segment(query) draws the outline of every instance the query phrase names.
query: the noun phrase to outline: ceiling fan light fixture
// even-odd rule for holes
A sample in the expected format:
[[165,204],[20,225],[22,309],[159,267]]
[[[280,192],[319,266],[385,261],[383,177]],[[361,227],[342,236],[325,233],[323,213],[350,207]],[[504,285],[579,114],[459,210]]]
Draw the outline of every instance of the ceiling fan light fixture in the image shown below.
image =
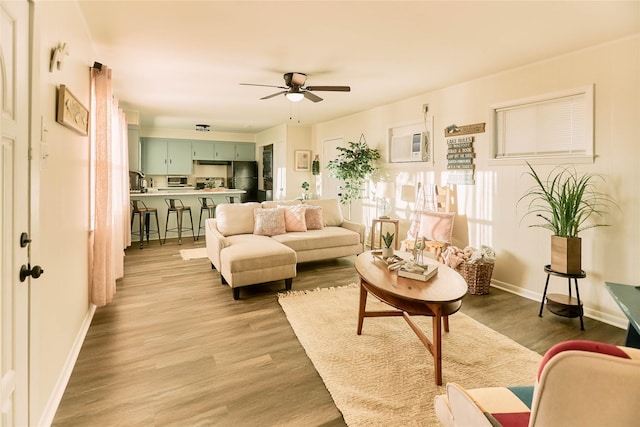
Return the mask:
[[289,101],[293,102],[297,102],[301,101],[304,97],[304,94],[300,92],[289,92],[285,94],[285,95]]

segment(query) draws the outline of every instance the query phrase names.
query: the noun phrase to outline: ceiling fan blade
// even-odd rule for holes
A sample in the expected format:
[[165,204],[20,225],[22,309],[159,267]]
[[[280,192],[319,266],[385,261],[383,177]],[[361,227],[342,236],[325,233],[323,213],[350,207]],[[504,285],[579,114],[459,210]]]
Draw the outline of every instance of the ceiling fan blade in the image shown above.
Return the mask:
[[318,102],[323,100],[324,99],[310,92],[306,91],[305,91],[301,93],[303,93],[305,97],[306,98],[314,102]]
[[288,90],[284,90],[286,91],[282,91],[260,98],[262,100],[269,99],[277,96],[280,95],[284,94],[288,92]]
[[270,87],[282,89],[288,89],[288,87],[279,86],[275,85],[255,84],[245,83],[240,83],[240,85],[255,86],[266,87]]
[[350,92],[351,89],[350,86],[309,86],[304,88],[305,90],[312,91],[333,91]]

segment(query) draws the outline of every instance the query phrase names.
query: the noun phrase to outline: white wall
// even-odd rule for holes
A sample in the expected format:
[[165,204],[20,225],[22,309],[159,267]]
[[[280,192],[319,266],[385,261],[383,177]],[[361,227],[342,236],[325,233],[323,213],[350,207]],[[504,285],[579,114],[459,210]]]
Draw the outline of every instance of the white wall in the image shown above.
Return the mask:
[[[288,176],[286,190],[286,198],[291,199],[300,198],[303,191],[301,185],[305,181],[313,185],[314,181],[311,171],[295,171],[295,150],[312,150],[311,135],[311,128],[307,126],[299,126],[287,125],[287,164]],[[311,153],[312,160],[314,153]]]
[[[35,2],[35,50],[33,56],[35,81],[32,114],[35,123],[32,141],[34,158],[32,164],[32,225],[32,261],[42,266],[44,270],[42,277],[31,282],[31,419],[34,425],[44,425],[56,409],[59,396],[64,387],[68,369],[72,368],[73,355],[79,344],[78,339],[91,314],[88,293],[89,186],[90,152],[88,138],[56,123],[56,88],[64,83],[85,106],[89,107],[90,65],[97,59],[76,2],[55,2]],[[62,69],[49,72],[50,50],[62,42],[67,44],[70,54],[65,58]],[[46,130],[47,160],[41,160],[40,130],[39,121],[42,116]]]
[[[487,122],[487,132],[475,135],[476,167],[476,185],[456,187],[458,217],[453,241],[458,245],[490,245],[497,250],[497,261],[493,275],[494,283],[534,299],[541,297],[546,277],[542,267],[550,260],[549,233],[541,229],[528,227],[529,222],[521,222],[522,208],[516,209],[517,200],[531,183],[522,175],[526,171],[524,162],[515,166],[489,164],[492,144],[490,106],[495,103],[595,84],[595,147],[597,158],[593,164],[577,165],[577,169],[607,175],[607,190],[617,199],[622,212],[614,212],[606,219],[614,226],[597,228],[583,232],[583,268],[589,276],[580,282],[581,297],[587,314],[621,326],[626,324],[625,318],[604,287],[604,281],[632,284],[638,284],[639,279],[635,268],[640,254],[640,189],[640,143],[640,36],[624,39],[454,86],[316,126],[313,131],[314,151],[319,151],[321,141],[343,134],[346,141],[357,141],[362,132],[370,146],[379,148],[386,162],[388,129],[422,120],[422,105],[428,103],[434,118],[435,142],[435,164],[382,164],[395,179],[398,196],[394,204],[394,216],[402,219],[402,235],[407,229],[410,210],[399,198],[399,189],[403,183],[446,183],[446,143],[443,129],[450,124],[462,125]],[[556,278],[551,281],[550,292],[566,292],[566,281]],[[365,200],[363,219],[367,222],[373,215]],[[545,175],[552,166],[536,166]],[[533,316],[538,313],[522,313]]]
[[[303,172],[295,171],[294,162],[294,155],[296,150],[312,150],[312,129],[308,126],[280,125],[262,132],[256,135],[256,143],[257,147],[274,144],[274,160],[279,159],[282,154],[278,152],[283,142],[285,147],[284,160],[284,171],[274,163],[274,199],[280,198],[285,199],[292,199],[301,197],[302,191],[301,184],[305,181],[309,182],[312,187],[314,181],[311,172]],[[280,185],[278,181],[280,177],[284,178],[284,195],[279,191]],[[312,157],[317,152],[313,152]]]
[[[255,135],[251,134],[247,134],[226,132],[219,132],[215,131],[205,132],[196,131],[194,122],[194,130],[174,129],[160,128],[140,127],[140,137],[148,137],[169,138],[195,140],[219,141],[238,142],[255,142]],[[133,114],[129,111],[129,115]]]

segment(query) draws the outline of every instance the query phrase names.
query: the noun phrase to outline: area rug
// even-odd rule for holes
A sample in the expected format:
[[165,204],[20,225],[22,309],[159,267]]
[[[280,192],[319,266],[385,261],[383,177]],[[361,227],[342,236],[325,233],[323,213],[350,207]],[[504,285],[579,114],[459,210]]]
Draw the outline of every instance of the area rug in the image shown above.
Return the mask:
[[[359,292],[357,285],[353,284],[348,286],[282,293],[278,299],[296,335],[323,380],[335,403],[349,426],[439,426],[433,407],[434,396],[445,393],[445,386],[435,386],[433,359],[403,318],[365,318],[362,335],[356,335]],[[450,334],[443,333],[443,384],[454,381],[466,388],[533,384],[541,356],[459,312],[450,317]],[[414,322],[431,338],[431,317],[416,317]],[[366,309],[389,309],[382,303],[369,295]]]
[[182,249],[180,250],[180,254],[183,260],[189,260],[193,259],[206,258],[207,256],[206,248],[197,248],[193,249]]

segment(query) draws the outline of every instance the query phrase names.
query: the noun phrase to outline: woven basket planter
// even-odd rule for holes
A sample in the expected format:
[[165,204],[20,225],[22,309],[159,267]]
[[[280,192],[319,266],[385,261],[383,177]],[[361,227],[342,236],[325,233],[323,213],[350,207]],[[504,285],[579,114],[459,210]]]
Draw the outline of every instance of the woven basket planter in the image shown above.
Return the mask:
[[468,290],[469,294],[480,295],[488,294],[490,286],[491,278],[494,265],[493,263],[477,263],[471,264],[463,261],[456,269],[462,276],[468,284]]

